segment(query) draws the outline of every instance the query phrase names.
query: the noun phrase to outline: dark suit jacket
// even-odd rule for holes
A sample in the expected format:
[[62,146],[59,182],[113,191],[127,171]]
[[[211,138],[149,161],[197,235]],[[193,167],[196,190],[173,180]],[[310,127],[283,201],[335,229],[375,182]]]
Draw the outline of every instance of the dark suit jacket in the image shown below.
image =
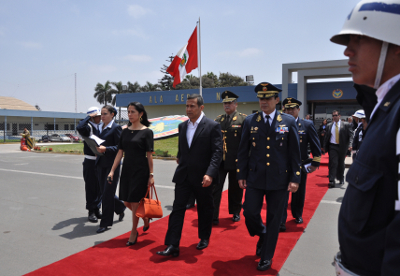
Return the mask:
[[[346,154],[348,148],[352,146],[353,140],[353,134],[352,125],[346,122],[340,122],[339,137],[339,149],[341,153]],[[333,124],[333,122],[332,122],[327,125],[327,131],[325,135],[324,146],[325,153],[329,151],[329,145],[331,136],[331,132]]]
[[289,182],[293,182],[300,183],[300,165],[301,161],[300,156],[298,133],[294,117],[277,111],[274,117],[272,124],[268,133],[264,121],[262,112],[255,113],[246,117],[243,125],[242,136],[238,154],[238,159],[237,180],[246,179],[249,187],[266,190],[270,190],[287,189]]
[[[91,125],[90,126],[90,122],[89,122],[91,118],[92,117],[88,116],[86,118],[80,121],[76,128],[76,129],[81,136],[84,136],[89,137],[91,134],[98,135],[97,129]],[[95,155],[85,141],[84,142],[84,154],[86,155],[95,156]]]
[[318,135],[314,125],[312,121],[299,118],[297,122],[298,133],[299,137],[300,144],[301,160],[304,161],[309,158],[308,149],[308,144],[310,144],[311,151],[313,155],[312,165],[318,167],[319,167],[321,158],[321,147]]
[[102,131],[98,136],[100,138],[104,140],[105,140],[101,145],[105,146],[106,147],[106,151],[104,155],[102,156],[97,156],[96,163],[97,166],[102,167],[112,167],[116,155],[118,150],[118,146],[122,130],[121,126],[117,124],[114,122],[111,127],[112,128],[107,128]]
[[176,170],[172,181],[176,183],[182,183],[187,179],[192,185],[202,185],[203,178],[204,174],[213,177],[213,183],[217,183],[219,176],[219,168],[222,157],[222,137],[220,125],[216,122],[207,118],[204,116],[197,127],[192,140],[191,147],[188,146],[186,132],[187,132],[188,122],[184,122],[179,125],[179,139],[178,152],[177,156],[179,160],[179,164]]

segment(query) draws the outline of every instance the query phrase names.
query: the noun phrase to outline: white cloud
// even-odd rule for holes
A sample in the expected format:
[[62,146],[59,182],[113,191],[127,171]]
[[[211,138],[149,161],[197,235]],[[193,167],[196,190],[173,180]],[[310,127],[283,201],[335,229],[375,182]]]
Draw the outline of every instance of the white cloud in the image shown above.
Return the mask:
[[20,42],[19,44],[25,48],[30,49],[41,49],[42,47],[43,46],[39,43],[30,41],[25,41],[27,42]]
[[120,36],[134,36],[147,39],[148,37],[142,29],[138,27],[136,27],[132,29],[118,30],[113,30],[112,33],[113,35]]
[[128,55],[124,57],[124,59],[129,61],[136,62],[148,62],[152,60],[152,57],[145,55]]
[[245,58],[254,57],[258,57],[263,55],[263,51],[259,49],[255,48],[248,48],[243,50],[237,51],[230,51],[220,52],[220,55],[228,57],[236,57]]
[[128,8],[128,14],[136,19],[140,19],[138,18],[145,16],[147,14],[153,13],[152,10],[141,7],[143,6],[135,5],[129,5]]

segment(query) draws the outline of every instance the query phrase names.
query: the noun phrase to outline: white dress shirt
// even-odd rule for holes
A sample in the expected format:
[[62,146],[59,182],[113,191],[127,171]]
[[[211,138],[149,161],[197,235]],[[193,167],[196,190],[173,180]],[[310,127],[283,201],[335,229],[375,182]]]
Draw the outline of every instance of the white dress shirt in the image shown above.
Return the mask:
[[370,118],[374,117],[373,116],[373,115],[381,103],[383,99],[391,88],[392,88],[392,86],[400,80],[400,74],[398,74],[387,81],[380,86],[376,92],[377,98],[377,103],[374,108],[374,109],[371,114]]
[[[338,125],[339,134],[340,136],[340,125],[341,121],[339,118],[339,121],[337,123],[333,123],[332,126],[331,132],[330,143],[336,144],[336,124]],[[340,144],[340,141],[339,142]]]
[[110,127],[112,126],[114,122],[114,118],[104,129],[103,128],[104,123],[102,121],[99,125],[99,134],[103,133],[101,132],[104,130],[108,128],[112,128]]
[[266,116],[268,115],[270,116],[269,121],[269,125],[272,126],[272,123],[276,113],[276,110],[274,110],[271,114],[267,114],[264,112],[263,111],[264,122],[266,122],[267,118]]
[[189,147],[190,148],[193,138],[195,132],[198,126],[198,125],[204,116],[204,114],[202,111],[201,114],[198,119],[197,119],[195,123],[192,123],[190,119],[188,120],[188,124],[186,136],[187,136],[187,140]]

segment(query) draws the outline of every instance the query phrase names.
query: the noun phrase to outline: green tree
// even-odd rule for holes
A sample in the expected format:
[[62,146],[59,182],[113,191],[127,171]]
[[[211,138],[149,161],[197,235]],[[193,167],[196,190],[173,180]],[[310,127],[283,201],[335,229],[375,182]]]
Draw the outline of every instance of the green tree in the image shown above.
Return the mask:
[[111,88],[112,89],[110,80],[109,82],[108,80],[104,85],[100,83],[99,83],[96,85],[94,90],[96,91],[94,94],[94,98],[101,104],[102,104],[106,105],[107,103],[112,101],[112,96],[110,92]]
[[145,92],[160,91],[161,89],[159,85],[160,84],[153,84],[147,81],[145,85],[141,87],[141,89],[144,93]]
[[219,86],[217,87],[230,87],[241,86],[245,86],[249,85],[248,83],[244,81],[244,79],[239,76],[233,75],[232,74],[227,72],[228,73],[220,73],[219,78]]
[[128,89],[124,90],[123,89],[123,85],[121,81],[119,82],[111,82],[111,84],[115,87],[110,90],[110,94],[113,95],[112,98],[111,104],[115,106],[116,102],[116,96],[114,95],[126,93],[130,93]]
[[132,84],[132,83],[128,81],[127,85],[128,87],[128,93],[136,93],[141,92],[141,88],[140,84],[136,81],[136,82]]
[[[161,90],[166,91],[174,90],[175,88],[172,87],[174,78],[166,71],[169,66],[163,64],[162,69],[161,67],[160,73],[161,71],[164,75],[160,81],[159,80],[159,85],[161,89]],[[166,61],[170,63],[173,61],[174,57],[175,56],[169,56],[167,60]]]

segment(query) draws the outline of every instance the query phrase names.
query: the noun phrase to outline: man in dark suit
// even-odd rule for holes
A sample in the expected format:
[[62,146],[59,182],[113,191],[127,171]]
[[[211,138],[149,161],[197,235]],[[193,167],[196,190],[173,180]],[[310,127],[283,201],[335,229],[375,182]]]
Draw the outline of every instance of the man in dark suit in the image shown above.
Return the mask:
[[324,150],[329,153],[329,181],[328,188],[335,188],[335,178],[339,180],[341,186],[344,184],[344,180],[345,160],[348,149],[351,153],[353,138],[353,134],[352,125],[346,122],[340,121],[340,113],[337,109],[332,112],[332,117],[333,121],[328,124],[325,138],[324,143]]
[[240,221],[240,214],[242,207],[243,190],[239,187],[236,175],[237,154],[242,132],[242,125],[247,115],[237,112],[237,102],[238,96],[230,91],[224,91],[221,95],[225,113],[219,116],[214,120],[221,125],[221,129],[223,136],[223,160],[221,163],[219,173],[219,183],[214,186],[213,194],[214,202],[214,209],[213,224],[219,224],[219,214],[221,198],[226,176],[228,175],[229,182],[228,193],[228,206],[229,214],[233,215],[232,220],[236,222]]
[[[83,163],[83,176],[85,183],[86,204],[86,208],[88,211],[88,219],[90,222],[97,223],[102,216],[100,209],[101,205],[101,198],[102,194],[101,189],[96,173],[95,165],[96,157],[95,155],[86,142],[84,142],[84,155],[85,157]],[[88,109],[86,118],[80,121],[76,128],[80,135],[88,137],[93,134],[98,136],[98,126],[100,122],[101,118],[101,112],[99,108],[95,107],[92,107]]]
[[[296,192],[300,182],[300,152],[298,134],[294,118],[290,115],[276,111],[276,106],[279,102],[278,94],[281,90],[267,82],[262,82],[255,87],[260,106],[262,111],[253,114],[246,117],[243,126],[241,143],[239,147],[237,176],[241,189],[246,188],[245,199],[243,206],[245,222],[251,236],[258,235],[259,239],[256,250],[256,255],[262,257],[256,269],[263,271],[271,267],[279,233],[279,227],[287,195],[287,191]],[[265,196],[267,204],[267,225],[263,224],[260,214]]]
[[[298,225],[304,222],[302,217],[305,199],[306,188],[307,174],[315,171],[319,167],[321,158],[321,148],[317,132],[312,121],[298,118],[299,113],[302,102],[294,98],[286,98],[282,103],[285,108],[286,112],[294,117],[296,121],[296,125],[298,132],[299,138],[302,167],[301,180],[298,191],[292,194],[291,209],[292,215]],[[286,230],[285,224],[287,217],[287,213],[286,209],[288,204],[286,200],[280,230],[281,232]],[[308,146],[309,144],[314,159],[309,159]]]
[[179,124],[179,140],[177,160],[178,166],[176,170],[172,181],[176,183],[175,190],[175,199],[173,205],[173,209],[169,217],[168,229],[166,234],[165,243],[168,247],[164,250],[156,253],[165,256],[171,255],[174,257],[179,256],[179,247],[186,209],[186,205],[191,194],[193,193],[197,201],[198,221],[198,233],[200,240],[196,248],[202,250],[208,246],[212,227],[213,209],[214,211],[212,193],[213,187],[218,181],[218,174],[220,163],[222,159],[222,138],[220,125],[216,122],[205,117],[204,113],[202,112],[204,108],[203,99],[200,95],[194,94],[187,97],[186,111],[189,121]]

